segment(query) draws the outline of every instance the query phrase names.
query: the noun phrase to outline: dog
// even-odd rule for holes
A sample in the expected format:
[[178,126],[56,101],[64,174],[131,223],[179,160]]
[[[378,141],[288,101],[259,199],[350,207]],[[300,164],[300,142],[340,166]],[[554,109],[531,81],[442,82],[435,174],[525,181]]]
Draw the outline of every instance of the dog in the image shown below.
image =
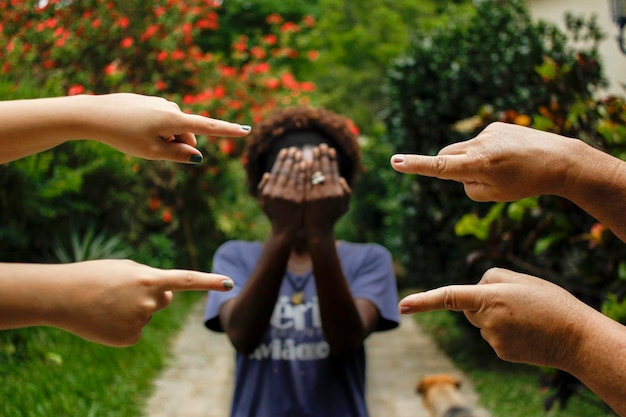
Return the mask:
[[459,389],[462,381],[457,377],[447,374],[435,374],[425,376],[419,380],[416,386],[416,394],[421,395],[424,406],[429,412],[432,417],[473,417],[475,416],[468,405],[468,401]]

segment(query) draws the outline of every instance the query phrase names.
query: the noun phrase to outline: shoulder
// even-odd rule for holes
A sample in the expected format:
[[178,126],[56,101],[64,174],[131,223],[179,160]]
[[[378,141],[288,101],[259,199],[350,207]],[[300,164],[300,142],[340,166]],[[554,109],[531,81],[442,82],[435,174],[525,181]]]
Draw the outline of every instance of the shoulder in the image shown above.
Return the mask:
[[256,250],[260,250],[262,246],[261,242],[255,241],[231,240],[223,243],[219,246],[216,252],[216,256],[226,256],[234,254]]
[[374,259],[386,258],[391,259],[391,254],[388,249],[381,245],[376,243],[359,243],[343,241],[340,241],[338,248],[339,254],[343,253],[348,256],[360,255],[366,258],[376,258]]

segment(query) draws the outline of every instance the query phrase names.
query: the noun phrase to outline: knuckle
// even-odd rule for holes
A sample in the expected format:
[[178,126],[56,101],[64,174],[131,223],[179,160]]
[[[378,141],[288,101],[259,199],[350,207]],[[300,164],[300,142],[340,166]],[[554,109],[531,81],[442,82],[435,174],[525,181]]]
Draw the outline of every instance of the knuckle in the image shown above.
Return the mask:
[[442,299],[444,308],[447,310],[456,310],[456,307],[457,303],[454,295],[451,289],[447,288],[446,287],[443,291]]
[[446,172],[447,168],[447,164],[446,159],[444,156],[440,155],[436,155],[434,158],[434,167],[436,174],[442,174]]

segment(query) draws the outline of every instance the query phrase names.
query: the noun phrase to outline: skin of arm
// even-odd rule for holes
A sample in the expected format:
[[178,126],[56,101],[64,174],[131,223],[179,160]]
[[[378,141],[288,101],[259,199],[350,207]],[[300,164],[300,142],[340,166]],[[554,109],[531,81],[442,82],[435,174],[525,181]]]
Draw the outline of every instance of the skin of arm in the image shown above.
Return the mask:
[[271,222],[271,232],[264,245],[262,254],[248,281],[237,297],[224,303],[220,311],[220,323],[237,351],[246,354],[253,352],[259,344],[267,330],[277,299],[289,258],[302,217],[302,190],[303,178],[299,176],[290,176],[285,173],[296,171],[302,156],[293,148],[280,150],[270,175],[266,173],[259,185],[259,203]]
[[350,354],[362,346],[365,340],[374,330],[378,321],[378,310],[369,300],[353,298],[342,269],[337,253],[333,226],[348,209],[351,190],[345,180],[339,176],[335,149],[330,149],[323,143],[319,148],[315,148],[312,168],[308,172],[322,171],[327,180],[321,185],[313,185],[309,180],[306,184],[304,224],[307,232],[307,241],[311,256],[318,295],[322,325],[325,337],[334,355]]
[[101,95],[85,95],[9,101],[0,101],[0,163],[4,163],[47,150],[69,140],[90,139],[107,144],[127,154],[152,160],[168,160],[183,163],[191,162],[200,162],[201,154],[196,148],[195,134],[205,134],[219,136],[244,136],[249,133],[249,127],[181,112],[178,105],[162,98],[126,93]]
[[116,347],[132,345],[140,339],[143,327],[150,321],[152,314],[168,306],[173,296],[173,291],[190,290],[208,290],[225,291],[233,287],[232,281],[224,276],[193,271],[156,269],[127,260],[99,260],[65,264],[34,264],[0,263],[1,288],[0,295],[0,329],[34,326],[51,326],[61,328],[87,340]]

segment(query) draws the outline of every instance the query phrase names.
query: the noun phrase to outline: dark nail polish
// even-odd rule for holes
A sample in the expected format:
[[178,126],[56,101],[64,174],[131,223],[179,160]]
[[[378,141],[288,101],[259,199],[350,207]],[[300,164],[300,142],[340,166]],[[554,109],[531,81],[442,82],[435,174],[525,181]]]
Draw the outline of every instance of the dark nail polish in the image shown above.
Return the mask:
[[251,130],[251,126],[245,125],[240,125],[241,129],[245,131],[249,131]]
[[221,282],[223,283],[222,284],[225,289],[231,289],[235,286],[234,285],[233,281],[229,280],[225,280]]
[[192,163],[197,164],[201,163],[203,159],[203,156],[200,154],[194,154],[192,155],[191,155],[188,161]]

